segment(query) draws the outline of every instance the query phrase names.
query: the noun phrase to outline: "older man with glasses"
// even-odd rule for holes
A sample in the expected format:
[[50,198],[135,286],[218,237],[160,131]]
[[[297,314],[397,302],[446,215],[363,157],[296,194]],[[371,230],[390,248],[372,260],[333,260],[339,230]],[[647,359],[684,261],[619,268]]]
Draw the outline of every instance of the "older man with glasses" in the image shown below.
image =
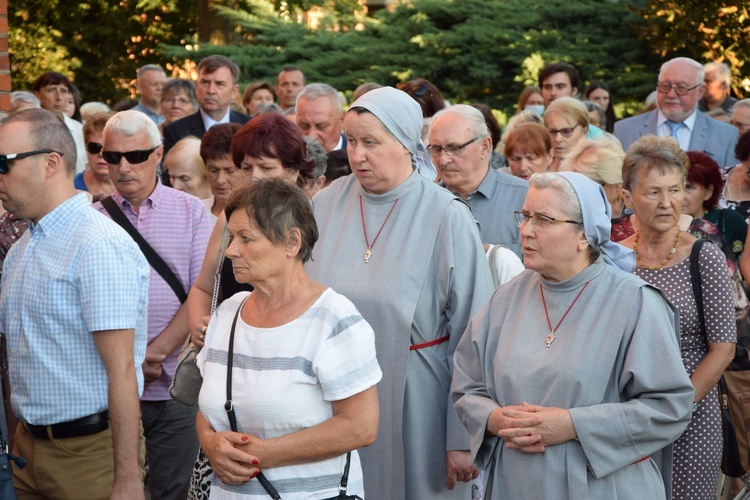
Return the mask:
[[117,191],[112,196],[94,204],[94,208],[118,222],[138,243],[152,267],[148,309],[148,344],[143,368],[146,384],[140,406],[144,431],[149,475],[148,482],[151,499],[186,499],[189,480],[198,448],[195,426],[196,408],[185,408],[171,400],[168,391],[181,345],[189,329],[184,301],[201,267],[213,222],[204,205],[198,198],[157,183],[156,167],[162,156],[163,148],[157,126],[148,116],[137,111],[129,110],[115,114],[104,127],[102,156],[109,165],[110,175]]
[[683,150],[705,151],[722,167],[735,166],[734,148],[738,138],[737,130],[730,125],[712,119],[696,108],[705,90],[703,66],[689,58],[679,57],[666,62],[662,65],[657,84],[657,109],[616,123],[614,133],[625,150],[634,142],[644,135],[672,136],[677,140]]
[[428,151],[446,188],[467,202],[480,226],[480,235],[483,244],[504,244],[520,257],[522,253],[518,228],[514,220],[513,211],[522,208],[528,189],[527,181],[489,168],[489,160],[493,146],[485,120],[480,111],[468,105],[455,105],[436,113],[430,130]]

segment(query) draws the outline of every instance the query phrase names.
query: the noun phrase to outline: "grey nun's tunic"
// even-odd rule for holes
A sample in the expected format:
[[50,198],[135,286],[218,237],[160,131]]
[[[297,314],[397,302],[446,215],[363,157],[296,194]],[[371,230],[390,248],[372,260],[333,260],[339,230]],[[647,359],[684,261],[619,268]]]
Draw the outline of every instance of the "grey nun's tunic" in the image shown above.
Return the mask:
[[[485,498],[498,499],[655,499],[671,497],[672,442],[678,438],[690,420],[693,390],[680,358],[678,314],[660,291],[607,263],[601,258],[569,280],[553,283],[546,280],[530,269],[500,287],[472,320],[457,349],[452,394],[456,410],[469,431],[475,464],[486,469]],[[543,453],[531,454],[508,448],[500,438],[486,435],[486,422],[494,408],[524,403],[568,409],[579,439],[548,447]],[[549,349],[544,344],[549,331],[540,294],[541,282],[552,323],[560,319],[586,281],[590,283],[561,325]]]
[[[380,425],[376,444],[360,450],[367,498],[374,500],[470,498],[469,485],[460,482],[452,492],[446,489],[446,450],[469,450],[468,435],[453,410],[449,397],[453,354],[469,320],[491,293],[492,287],[488,264],[482,250],[479,233],[467,206],[446,190],[423,178],[416,169],[408,179],[384,195],[373,195],[363,190],[354,175],[337,180],[312,200],[321,236],[306,269],[311,277],[331,287],[351,300],[375,331],[377,356],[384,377],[377,387],[380,406]],[[366,225],[370,242],[385,219],[394,201],[399,201],[372,250],[369,264],[363,261],[366,248],[359,206],[359,195],[363,200]],[[450,334],[448,342],[417,350],[409,350],[409,346],[424,343]]]

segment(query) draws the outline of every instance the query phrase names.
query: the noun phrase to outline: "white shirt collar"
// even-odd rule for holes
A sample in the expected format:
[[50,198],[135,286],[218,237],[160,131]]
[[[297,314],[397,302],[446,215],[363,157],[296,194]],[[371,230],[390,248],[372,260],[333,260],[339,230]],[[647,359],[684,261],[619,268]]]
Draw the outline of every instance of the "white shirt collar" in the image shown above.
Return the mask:
[[220,120],[216,121],[207,114],[200,108],[200,113],[206,130],[210,129],[214,125],[228,123],[230,123],[230,116],[231,110],[228,106],[226,112]]

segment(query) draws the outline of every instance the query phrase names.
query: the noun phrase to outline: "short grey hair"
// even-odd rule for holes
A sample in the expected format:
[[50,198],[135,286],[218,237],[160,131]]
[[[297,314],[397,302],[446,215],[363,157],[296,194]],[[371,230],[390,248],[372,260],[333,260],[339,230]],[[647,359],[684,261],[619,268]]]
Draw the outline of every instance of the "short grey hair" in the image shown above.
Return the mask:
[[680,62],[685,63],[690,66],[697,70],[698,74],[698,78],[696,80],[695,84],[701,84],[704,82],[704,78],[705,74],[703,65],[693,59],[685,57],[677,57],[663,63],[660,69],[659,78],[661,78],[661,74],[671,65],[674,63]]
[[750,108],[750,98],[746,98],[736,102],[732,108],[732,112],[738,108],[739,107],[746,107]]
[[12,111],[16,111],[19,104],[22,103],[26,103],[34,105],[33,107],[40,107],[40,102],[38,98],[31,92],[22,90],[23,91],[15,91],[10,93],[11,105]]
[[312,186],[318,178],[326,173],[327,167],[327,156],[325,151],[321,144],[316,140],[306,136],[302,136],[306,144],[306,155],[315,162],[315,167],[313,171],[313,177],[307,181]]
[[154,64],[146,64],[138,69],[137,74],[138,77],[140,77],[149,71],[158,71],[165,75],[166,77],[166,74],[164,70],[161,66]]
[[433,125],[440,116],[448,114],[453,114],[457,115],[466,121],[469,127],[472,137],[479,137],[481,138],[488,137],[490,134],[485,118],[479,110],[471,106],[463,104],[459,104],[446,108],[442,109],[436,113],[432,118]]
[[1,126],[13,123],[29,123],[30,136],[34,149],[47,149],[55,151],[61,154],[64,163],[67,176],[72,179],[75,175],[77,155],[75,143],[71,134],[64,122],[56,114],[41,108],[29,108],[15,112],[2,120]]
[[107,121],[103,133],[106,136],[109,131],[130,137],[136,135],[139,131],[144,131],[149,139],[152,147],[156,147],[162,144],[160,133],[157,126],[153,120],[144,113],[132,110],[128,110],[117,113]]
[[340,96],[337,90],[329,85],[321,83],[311,83],[306,86],[298,93],[296,98],[295,107],[298,106],[301,99],[305,98],[309,100],[314,100],[321,97],[327,97],[335,106],[339,113],[343,110]]
[[258,105],[256,109],[256,115],[267,113],[276,113],[283,114],[283,110],[278,104],[274,103],[263,103]]
[[716,78],[720,81],[726,84],[728,89],[731,85],[731,70],[728,65],[724,63],[716,62],[709,62],[703,66],[704,73],[715,72]]

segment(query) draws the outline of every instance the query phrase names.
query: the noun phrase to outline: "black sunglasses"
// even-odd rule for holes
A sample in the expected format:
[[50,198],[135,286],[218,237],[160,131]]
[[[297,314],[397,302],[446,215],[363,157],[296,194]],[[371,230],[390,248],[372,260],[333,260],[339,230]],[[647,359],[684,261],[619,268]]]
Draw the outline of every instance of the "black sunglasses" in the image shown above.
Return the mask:
[[104,151],[102,153],[104,159],[108,164],[118,165],[123,157],[131,164],[139,164],[145,162],[149,157],[159,146],[145,150],[135,150],[126,152]]
[[56,153],[62,156],[63,154],[59,152],[53,150],[47,149],[21,153],[5,155],[0,155],[0,174],[6,174],[9,172],[10,162],[41,154]]
[[102,144],[94,142],[86,142],[86,149],[90,154],[95,155],[99,153],[102,149],[103,148]]

